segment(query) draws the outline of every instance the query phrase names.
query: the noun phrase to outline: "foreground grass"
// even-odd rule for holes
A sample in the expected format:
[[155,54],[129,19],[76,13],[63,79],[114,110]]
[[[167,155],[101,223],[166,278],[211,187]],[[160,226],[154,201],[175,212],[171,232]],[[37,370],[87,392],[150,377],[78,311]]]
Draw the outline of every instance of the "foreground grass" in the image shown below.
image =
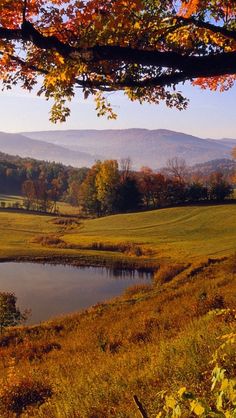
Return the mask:
[[[17,398],[17,408],[24,406],[29,407],[25,411],[21,410],[18,416],[26,417],[73,418],[137,418],[141,415],[132,399],[135,394],[142,403],[148,414],[148,418],[156,417],[160,404],[159,391],[171,392],[186,386],[200,397],[204,397],[209,385],[211,367],[209,363],[212,353],[220,344],[219,337],[235,329],[235,317],[229,314],[225,316],[213,314],[214,309],[233,308],[236,302],[235,257],[225,260],[212,260],[200,266],[190,266],[172,278],[172,270],[166,271],[160,270],[152,286],[138,287],[129,290],[121,297],[107,303],[97,305],[85,311],[37,326],[9,330],[0,339],[0,368],[1,384],[8,396],[0,398],[1,416],[12,417]],[[32,394],[36,387],[48,394],[42,402],[41,407],[32,401]],[[230,352],[224,365],[229,375],[234,371],[236,362],[235,352]]]

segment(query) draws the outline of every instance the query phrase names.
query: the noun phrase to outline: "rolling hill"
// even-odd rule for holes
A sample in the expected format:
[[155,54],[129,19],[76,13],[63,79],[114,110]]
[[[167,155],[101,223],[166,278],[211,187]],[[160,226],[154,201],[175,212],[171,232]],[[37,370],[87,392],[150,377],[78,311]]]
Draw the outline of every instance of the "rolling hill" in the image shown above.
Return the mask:
[[12,155],[17,155],[21,157],[29,157],[41,160],[60,162],[69,165],[81,166],[90,165],[93,163],[94,159],[91,155],[85,152],[75,151],[69,149],[62,145],[51,144],[51,143],[45,141],[39,140],[36,141],[25,136],[20,134],[12,134],[8,133],[0,132],[0,152]]
[[118,159],[122,158],[131,157],[134,168],[139,168],[142,166],[147,165],[153,168],[159,168],[165,165],[168,159],[177,156],[184,158],[189,165],[221,158],[229,158],[231,154],[231,149],[236,144],[236,140],[220,140],[204,139],[194,136],[162,129],[157,130],[137,129],[127,129],[123,130],[78,130],[56,131],[34,132],[26,132],[23,134],[31,139],[43,141],[59,146],[63,146],[70,150],[88,153],[94,155],[101,155],[103,159],[110,158],[114,158]]
[[59,162],[64,164],[78,167],[85,166],[90,166],[98,159],[118,159],[130,157],[132,161],[134,170],[146,165],[154,169],[160,168],[166,165],[167,160],[176,156],[184,158],[188,165],[192,165],[206,162],[210,160],[230,158],[232,149],[236,144],[236,140],[232,139],[212,140],[214,139],[204,139],[182,133],[165,130],[128,129],[124,130],[85,130],[51,131],[28,132],[12,134],[0,132],[0,151],[4,153],[43,160]]

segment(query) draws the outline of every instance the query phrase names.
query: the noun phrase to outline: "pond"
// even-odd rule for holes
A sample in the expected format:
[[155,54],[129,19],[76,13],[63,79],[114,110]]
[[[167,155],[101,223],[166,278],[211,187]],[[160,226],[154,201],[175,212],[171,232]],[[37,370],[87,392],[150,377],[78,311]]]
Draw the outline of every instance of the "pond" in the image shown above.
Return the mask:
[[128,287],[138,284],[146,284],[151,283],[152,273],[141,273],[137,271],[121,270],[114,270],[101,267],[75,267],[67,265],[59,265],[28,263],[5,262],[7,263],[0,263],[0,292],[14,292],[17,298],[17,306],[22,310],[26,309],[31,309],[32,313],[30,318],[27,323],[32,324],[63,314],[76,311],[106,300],[119,295]]

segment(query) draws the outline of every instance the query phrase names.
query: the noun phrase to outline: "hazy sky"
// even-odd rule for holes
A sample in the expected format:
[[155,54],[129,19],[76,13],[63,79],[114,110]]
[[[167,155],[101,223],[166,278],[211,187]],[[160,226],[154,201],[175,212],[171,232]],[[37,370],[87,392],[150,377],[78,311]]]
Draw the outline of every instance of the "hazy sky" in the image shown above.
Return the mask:
[[117,93],[111,96],[111,100],[114,106],[114,110],[118,113],[118,119],[115,121],[109,121],[105,118],[98,118],[94,109],[94,103],[91,101],[84,101],[81,99],[74,100],[71,105],[71,115],[66,123],[56,125],[49,122],[49,115],[50,103],[41,98],[37,98],[36,94],[29,94],[17,88],[10,92],[0,92],[0,131],[11,132],[38,130],[63,129],[111,129],[140,128],[157,129],[162,128],[184,132],[203,137],[213,137],[217,138],[226,137],[236,137],[235,105],[236,99],[236,86],[227,92],[222,93],[218,93],[200,90],[198,87],[186,86],[183,90],[186,95],[190,98],[190,104],[186,111],[180,111],[166,108],[164,104],[158,105],[141,105],[137,103],[132,103],[125,97],[121,94]]

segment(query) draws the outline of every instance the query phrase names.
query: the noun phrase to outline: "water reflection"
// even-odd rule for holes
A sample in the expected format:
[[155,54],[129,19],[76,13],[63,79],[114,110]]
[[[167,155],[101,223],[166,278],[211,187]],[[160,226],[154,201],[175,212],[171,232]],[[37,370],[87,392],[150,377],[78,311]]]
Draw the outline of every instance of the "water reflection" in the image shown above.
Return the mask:
[[22,309],[29,308],[32,310],[32,315],[28,323],[33,324],[52,317],[58,315],[78,310],[121,294],[127,287],[138,284],[149,283],[152,277],[151,273],[117,269],[108,269],[104,267],[76,267],[65,265],[58,265],[27,263],[17,263],[9,262],[7,263],[0,263],[0,291],[14,292],[17,297],[18,306]]

